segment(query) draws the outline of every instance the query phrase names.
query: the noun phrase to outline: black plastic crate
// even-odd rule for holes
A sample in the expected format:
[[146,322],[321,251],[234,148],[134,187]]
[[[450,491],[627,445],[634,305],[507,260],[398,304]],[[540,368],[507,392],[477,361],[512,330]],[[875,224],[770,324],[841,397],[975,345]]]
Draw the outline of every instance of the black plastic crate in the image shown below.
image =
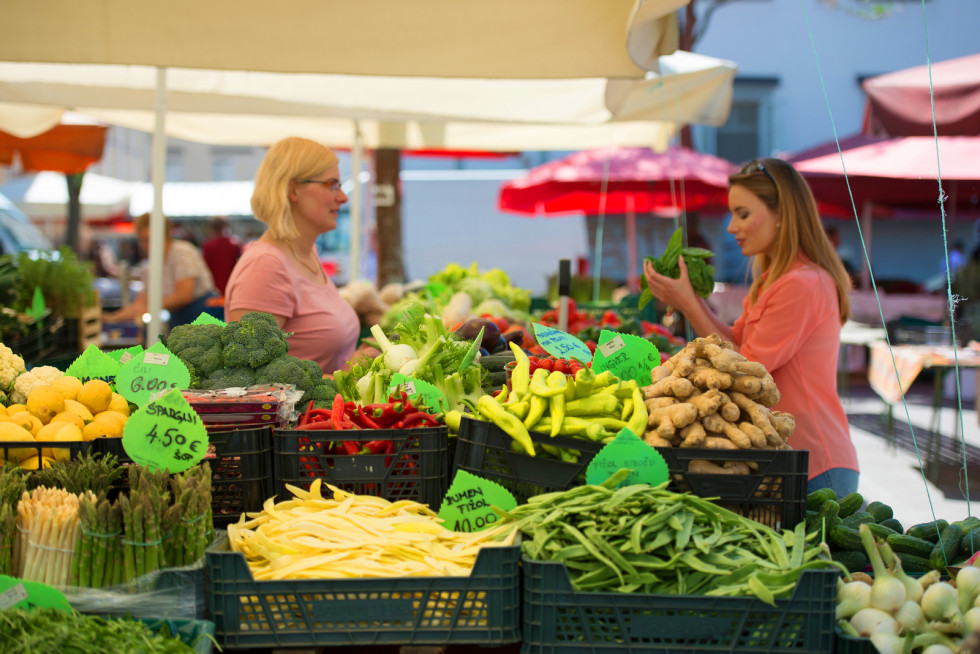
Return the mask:
[[421,577],[263,581],[255,581],[242,554],[229,551],[226,539],[206,551],[209,580],[209,606],[217,640],[225,648],[273,648],[372,645],[441,645],[451,643],[493,645],[520,642],[520,545],[481,548],[470,577]]
[[[437,510],[448,488],[448,428],[441,426],[405,429],[353,430],[273,430],[273,447],[275,454],[275,491],[283,499],[291,497],[285,484],[305,489],[316,479],[353,493],[379,496],[392,501],[407,499],[426,504]],[[391,454],[337,454],[335,445],[345,441],[369,442],[376,440],[391,440],[395,451]]]
[[566,490],[570,487],[584,483],[584,471],[588,464],[603,445],[602,443],[559,436],[553,438],[546,434],[529,432],[537,450],[543,444],[580,451],[580,458],[578,464],[540,456],[530,456],[523,451],[515,452],[512,448],[513,439],[492,422],[463,417],[458,436],[452,476],[460,469],[499,483],[508,490],[522,503],[532,496],[548,492]]
[[[666,461],[670,477],[669,489],[675,492],[689,492],[700,497],[718,498],[715,503],[774,528],[792,528],[805,518],[808,451],[740,450],[723,450],[684,448],[656,448]],[[464,417],[460,427],[453,472],[460,469],[500,483],[522,502],[529,497],[546,492],[561,491],[583,483],[586,468],[603,443],[530,432],[531,439],[537,445],[546,444],[580,451],[579,463],[566,462],[542,456],[534,456],[512,449],[513,439],[493,423]],[[687,472],[690,461],[696,459],[717,461],[734,460],[757,462],[758,470],[750,475],[694,474]]]
[[[667,463],[671,480],[668,488],[676,492],[690,492],[698,497],[719,498],[714,502],[734,512],[776,529],[792,529],[805,518],[808,474],[808,450],[722,450],[695,448],[656,448]],[[691,460],[730,461],[754,462],[758,468],[751,474],[705,474],[688,472]]]
[[[67,454],[68,459],[72,460],[88,452],[92,447],[92,441],[0,441],[0,466],[5,461],[16,462],[25,460],[35,456],[51,459],[61,460]],[[44,450],[48,450],[47,455]]]
[[[212,511],[214,524],[219,527],[237,521],[243,512],[261,510],[264,501],[274,494],[273,479],[272,432],[270,426],[248,429],[213,431],[208,429],[209,449],[204,461],[210,464],[212,476]],[[132,464],[132,459],[125,453],[121,438],[100,438],[94,440],[96,452],[112,454],[118,457],[123,465]],[[125,474],[121,481],[122,486],[128,482]]]
[[840,574],[835,569],[803,571],[791,598],[777,599],[775,608],[754,598],[582,592],[574,591],[564,563],[532,561],[525,557],[521,560],[524,585],[522,654],[551,654],[675,654],[679,652],[805,653],[814,654],[833,652],[835,638],[836,585]]
[[26,333],[12,337],[8,337],[4,342],[13,352],[23,358],[28,369],[38,365],[37,362],[49,356],[57,350],[62,339],[61,335],[65,329],[65,322],[63,318],[49,313],[38,322],[27,327]]
[[838,629],[836,633],[836,639],[835,650],[836,654],[876,654],[877,650],[869,638],[860,637],[856,637],[845,634]]

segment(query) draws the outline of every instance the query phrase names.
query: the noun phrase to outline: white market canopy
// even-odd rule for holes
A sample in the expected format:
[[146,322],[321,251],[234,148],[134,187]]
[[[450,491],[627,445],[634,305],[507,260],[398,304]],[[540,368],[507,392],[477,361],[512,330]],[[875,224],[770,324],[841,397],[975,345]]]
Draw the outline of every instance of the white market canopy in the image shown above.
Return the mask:
[[[65,175],[57,172],[46,171],[9,181],[0,187],[0,192],[34,220],[42,221],[54,219],[65,220],[69,196]],[[125,215],[129,208],[134,186],[129,182],[93,173],[86,173],[80,194],[82,220],[100,220],[117,215]]]
[[454,0],[414,0],[405,3],[388,0],[291,0],[282,3],[259,0],[169,0],[165,2],[131,0],[5,0],[0,28],[0,61],[141,65],[168,67],[277,72],[401,76],[533,79],[537,78],[638,77],[656,66],[656,58],[677,48],[676,10],[689,0],[495,0],[491,3]]

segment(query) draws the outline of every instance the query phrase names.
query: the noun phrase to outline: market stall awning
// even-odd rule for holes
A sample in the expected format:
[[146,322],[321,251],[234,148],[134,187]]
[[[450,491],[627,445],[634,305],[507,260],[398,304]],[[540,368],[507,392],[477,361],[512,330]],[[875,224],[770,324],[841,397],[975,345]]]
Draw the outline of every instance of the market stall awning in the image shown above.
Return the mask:
[[26,171],[53,171],[69,174],[82,173],[91,165],[101,159],[105,143],[106,125],[79,125],[59,124],[44,132],[35,136],[22,138],[0,130],[0,165],[12,165],[15,156],[19,158],[22,169]]
[[932,105],[934,96],[936,132],[941,136],[980,136],[980,54],[968,56],[934,63],[931,67],[923,65],[867,79],[861,84],[867,95],[868,109],[867,131],[873,134],[886,134],[892,136],[933,136],[933,114]]
[[[64,175],[54,172],[42,172],[35,175],[20,177],[0,186],[0,191],[22,211],[36,221],[66,218],[68,210],[68,189]],[[85,222],[110,220],[127,215],[133,187],[132,183],[93,173],[86,173],[80,194],[81,216]]]
[[496,0],[490,3],[441,0],[332,2],[324,0],[291,0],[287,4],[262,0],[171,0],[167,2],[133,2],[129,0],[7,0],[0,25],[0,60],[113,64],[255,71],[446,77],[513,78],[639,77],[656,64],[656,58],[677,48],[676,10],[688,0]]

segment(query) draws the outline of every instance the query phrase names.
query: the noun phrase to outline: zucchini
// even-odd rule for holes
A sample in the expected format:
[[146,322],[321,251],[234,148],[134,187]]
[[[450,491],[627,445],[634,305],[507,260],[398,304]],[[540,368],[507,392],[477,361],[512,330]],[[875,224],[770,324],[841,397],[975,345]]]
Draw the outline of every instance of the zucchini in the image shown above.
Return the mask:
[[959,525],[954,524],[950,524],[943,529],[938,540],[934,545],[929,558],[930,562],[935,569],[942,570],[948,565],[957,560],[960,544],[964,535],[963,530]]
[[845,526],[841,524],[833,527],[829,532],[830,541],[839,548],[845,550],[860,551],[864,551],[863,545],[861,541],[858,529]]
[[879,523],[883,521],[894,517],[892,508],[888,505],[878,501],[873,501],[864,509],[875,517],[875,522]]
[[928,559],[905,552],[896,552],[896,556],[901,560],[903,571],[907,573],[926,573],[933,569]]
[[857,572],[864,571],[869,564],[869,560],[866,554],[863,550],[841,550],[832,552],[832,559],[841,564],[850,572]]
[[840,507],[839,514],[840,518],[846,518],[859,511],[865,502],[861,493],[853,492],[838,501]]
[[912,536],[897,533],[886,537],[887,544],[891,547],[894,552],[911,554],[927,560],[931,554],[934,544],[926,540]]
[[881,525],[886,527],[900,534],[904,534],[904,529],[900,521],[895,518],[890,518],[880,522]]
[[864,511],[859,511],[843,518],[842,524],[857,529],[860,524],[867,523],[874,523],[876,522],[873,515]]
[[933,522],[920,523],[909,527],[906,531],[906,535],[908,535],[927,540],[933,543],[937,542],[942,531],[950,524],[942,518]]
[[828,500],[837,500],[837,495],[831,488],[823,488],[815,491],[807,495],[807,509],[819,511],[824,502]]

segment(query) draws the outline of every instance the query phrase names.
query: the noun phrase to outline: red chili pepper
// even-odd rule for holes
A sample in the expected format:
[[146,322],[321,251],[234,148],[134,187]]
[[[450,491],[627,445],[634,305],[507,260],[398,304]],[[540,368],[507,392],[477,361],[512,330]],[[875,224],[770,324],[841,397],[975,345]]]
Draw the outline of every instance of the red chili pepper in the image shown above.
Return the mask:
[[404,416],[395,426],[395,428],[403,429],[418,426],[423,423],[428,426],[435,426],[439,424],[431,414],[423,411],[415,411]]
[[312,409],[313,405],[313,400],[310,400],[308,406],[306,410],[299,421],[299,425],[305,425],[309,420],[309,415]]
[[333,424],[335,429],[343,429],[342,422],[344,419],[344,409],[345,407],[343,397],[338,394],[335,397],[332,406],[331,414],[330,418]]
[[307,422],[325,419],[329,420],[331,417],[331,411],[325,409],[315,408],[308,412],[309,416],[308,415]]
[[347,455],[355,455],[359,454],[361,450],[360,443],[356,441],[347,440],[347,441],[340,441],[340,447],[343,453]]
[[315,420],[302,425],[297,426],[296,430],[322,430],[329,429],[331,430],[335,428],[333,422],[329,420]]
[[363,443],[363,450],[370,454],[385,454],[392,442],[389,440],[374,440]]
[[380,428],[378,424],[375,420],[364,413],[361,407],[357,408],[356,416],[360,419],[362,427],[368,429],[378,429]]

